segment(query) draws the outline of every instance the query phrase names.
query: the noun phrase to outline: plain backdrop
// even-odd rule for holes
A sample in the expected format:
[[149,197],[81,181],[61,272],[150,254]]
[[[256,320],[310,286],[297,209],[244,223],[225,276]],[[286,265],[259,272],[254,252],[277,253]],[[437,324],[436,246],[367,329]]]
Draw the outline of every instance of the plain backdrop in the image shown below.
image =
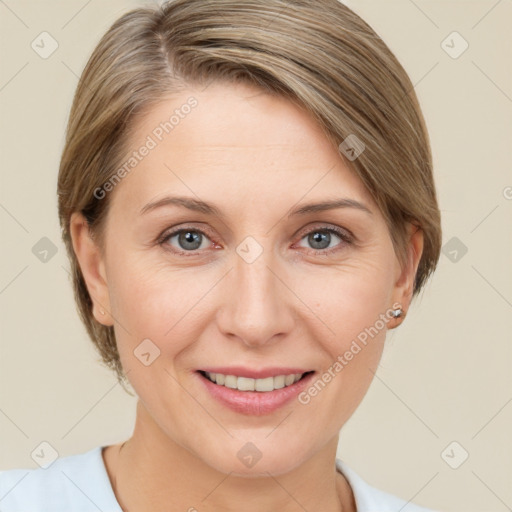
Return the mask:
[[[424,506],[456,512],[500,512],[512,509],[512,338],[512,121],[512,3],[508,0],[352,0],[346,2],[380,34],[406,68],[418,94],[430,130],[443,228],[443,253],[436,273],[411,309],[403,326],[388,333],[387,345],[379,370],[362,404],[341,432],[338,454],[369,483]],[[119,15],[145,2],[84,0],[62,1],[0,0],[1,39],[0,104],[1,183],[0,194],[1,249],[0,282],[1,333],[0,356],[0,469],[37,467],[30,454],[45,440],[63,457],[129,438],[133,429],[135,399],[126,394],[100,361],[76,313],[57,217],[56,181],[66,122],[78,77],[99,38]],[[58,43],[58,48],[45,59],[31,45],[45,31]],[[45,237],[55,246],[56,254],[41,262],[37,244],[49,244]]]

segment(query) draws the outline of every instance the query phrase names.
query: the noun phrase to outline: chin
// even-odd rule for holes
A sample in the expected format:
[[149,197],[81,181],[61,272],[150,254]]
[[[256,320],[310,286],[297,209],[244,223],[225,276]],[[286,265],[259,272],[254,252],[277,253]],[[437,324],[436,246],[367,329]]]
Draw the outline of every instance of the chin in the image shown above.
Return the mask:
[[271,475],[276,476],[288,473],[303,462],[307,457],[306,453],[299,454],[296,446],[285,447],[281,445],[277,450],[275,444],[268,439],[265,446],[261,442],[258,449],[258,443],[234,441],[229,446],[217,444],[218,450],[202,452],[201,457],[203,462],[221,473],[250,478],[265,477]]

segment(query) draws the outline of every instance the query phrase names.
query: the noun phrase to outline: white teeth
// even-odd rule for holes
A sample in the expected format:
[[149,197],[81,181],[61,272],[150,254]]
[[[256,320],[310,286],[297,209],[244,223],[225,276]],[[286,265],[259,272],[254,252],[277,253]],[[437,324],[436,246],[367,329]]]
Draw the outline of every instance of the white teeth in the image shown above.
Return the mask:
[[235,389],[237,388],[237,377],[236,377],[232,375],[229,375],[225,376],[225,381],[224,385],[227,387]]
[[293,374],[289,375],[288,374],[285,378],[285,385],[287,386],[293,384],[295,381],[295,375]]
[[285,387],[285,381],[286,377],[283,375],[279,375],[281,376],[277,376],[272,380],[274,380],[273,385],[274,385],[274,389],[280,389],[284,387]]
[[[237,382],[237,388],[242,391],[254,391],[255,389],[255,379],[250,378],[238,377]],[[259,389],[256,390],[260,391]]]
[[218,373],[205,372],[206,376],[213,382],[219,385],[223,385],[232,389],[237,389],[241,391],[252,391],[267,392],[286,387],[291,385],[301,379],[304,374],[298,373],[299,374],[282,375],[260,379],[256,379],[243,377],[239,377],[232,375],[225,375]]
[[269,377],[267,378],[259,379],[255,379],[255,390],[258,391],[263,392],[272,391],[274,388],[274,379],[273,377]]

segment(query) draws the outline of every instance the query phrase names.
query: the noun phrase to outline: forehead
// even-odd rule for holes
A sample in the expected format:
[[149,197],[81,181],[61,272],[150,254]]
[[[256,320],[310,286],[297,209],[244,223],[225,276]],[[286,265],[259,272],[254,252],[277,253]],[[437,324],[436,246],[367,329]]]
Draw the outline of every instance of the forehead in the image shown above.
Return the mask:
[[344,196],[373,202],[359,178],[345,163],[312,117],[285,98],[268,94],[250,85],[213,83],[204,90],[191,87],[162,101],[153,107],[133,126],[125,161],[131,160],[134,166],[126,166],[128,171],[113,192],[120,200],[141,208],[147,202],[171,192],[229,201],[251,201],[255,206],[283,201],[287,196],[294,204],[307,194],[309,199],[336,191]]

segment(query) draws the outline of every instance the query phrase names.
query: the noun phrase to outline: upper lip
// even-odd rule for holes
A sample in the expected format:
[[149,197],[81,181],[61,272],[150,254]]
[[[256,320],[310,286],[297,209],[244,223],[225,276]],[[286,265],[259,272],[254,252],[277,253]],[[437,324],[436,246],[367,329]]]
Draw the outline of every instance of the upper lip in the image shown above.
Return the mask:
[[199,370],[205,372],[243,377],[256,379],[260,379],[282,375],[297,374],[304,374],[313,370],[302,369],[304,368],[276,367],[270,367],[258,369],[252,369],[241,366],[232,366],[228,367],[206,367]]

